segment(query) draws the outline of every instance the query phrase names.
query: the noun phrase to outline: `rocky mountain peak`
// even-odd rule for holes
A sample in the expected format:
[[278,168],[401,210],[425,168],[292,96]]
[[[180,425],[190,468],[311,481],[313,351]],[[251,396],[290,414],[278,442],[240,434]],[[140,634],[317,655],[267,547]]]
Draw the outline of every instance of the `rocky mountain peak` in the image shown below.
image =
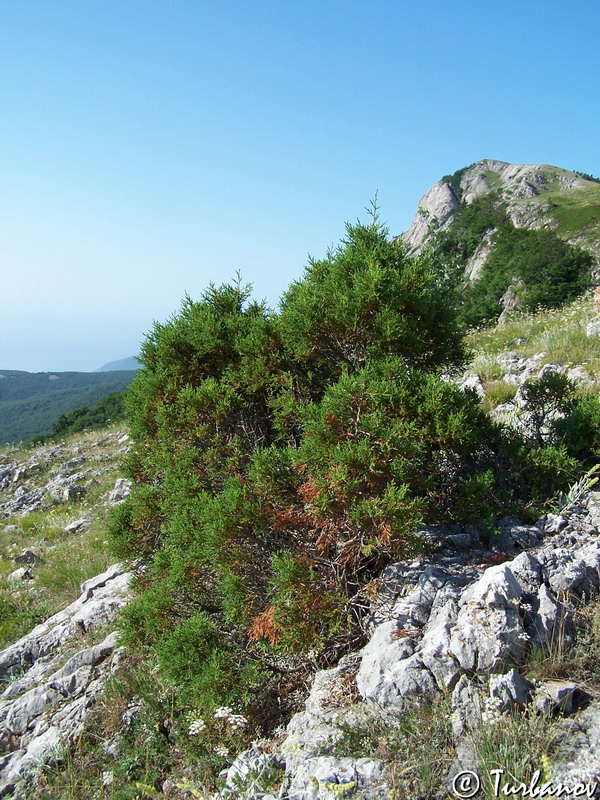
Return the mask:
[[557,222],[552,213],[552,204],[545,201],[544,195],[594,187],[594,183],[573,172],[545,164],[515,164],[493,159],[483,159],[450,175],[445,176],[431,187],[420,200],[415,218],[409,229],[401,235],[412,255],[424,250],[431,233],[449,226],[457,209],[464,204],[470,204],[479,197],[490,192],[498,192],[502,200],[507,204],[509,217],[517,227],[557,227]]

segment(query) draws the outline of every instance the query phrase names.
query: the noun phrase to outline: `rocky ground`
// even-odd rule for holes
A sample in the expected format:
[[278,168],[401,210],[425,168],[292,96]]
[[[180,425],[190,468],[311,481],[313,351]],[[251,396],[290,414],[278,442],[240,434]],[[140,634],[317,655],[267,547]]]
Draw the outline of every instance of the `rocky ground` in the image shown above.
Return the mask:
[[[527,676],[531,652],[562,652],[574,644],[574,616],[597,595],[600,584],[600,493],[588,492],[560,515],[549,515],[533,527],[506,517],[500,524],[500,534],[491,548],[482,546],[476,528],[461,530],[446,525],[422,530],[435,552],[424,560],[390,565],[382,576],[380,593],[372,612],[369,643],[360,651],[345,658],[335,668],[317,673],[304,710],[293,718],[281,743],[263,743],[238,757],[226,775],[231,796],[282,797],[304,800],[345,796],[368,798],[451,796],[441,784],[434,795],[419,793],[409,752],[399,764],[391,757],[381,739],[391,739],[407,713],[432,704],[450,719],[454,757],[446,783],[465,769],[481,772],[486,768],[478,744],[486,727],[506,724],[512,711],[539,717],[548,726],[560,717],[566,720],[556,735],[547,778],[573,785],[583,781],[598,781],[594,797],[600,797],[600,694],[589,685],[567,680],[537,680]],[[381,735],[361,757],[341,755],[352,730],[363,732],[375,727]],[[280,773],[283,788],[279,794],[264,790],[264,776]],[[444,698],[450,703],[444,712]]]
[[118,474],[120,461],[127,451],[128,435],[123,431],[104,431],[96,434],[86,434],[64,443],[33,448],[7,449],[0,456],[0,631],[5,648],[0,653],[0,680],[5,686],[0,698],[0,796],[12,796],[23,777],[63,749],[76,738],[103,687],[104,678],[118,665],[120,650],[116,646],[116,634],[112,629],[117,611],[126,602],[129,576],[117,565],[109,566],[105,535],[106,510],[125,499],[130,487]]
[[[511,752],[539,752],[544,779],[573,784],[600,781],[600,681],[595,661],[600,657],[600,607],[595,600],[600,588],[600,494],[581,485],[566,507],[530,526],[506,517],[493,535],[476,527],[438,526],[421,529],[429,556],[390,565],[381,577],[368,624],[369,643],[331,669],[316,673],[303,710],[274,739],[255,741],[250,749],[232,758],[219,797],[306,800],[334,798],[440,798],[452,796],[452,780],[464,770],[471,770],[484,782],[479,797],[494,797],[484,781],[499,760],[515,773]],[[118,463],[127,450],[127,433],[115,430],[77,438],[69,443],[0,453],[0,626],[4,648],[0,654],[0,796],[19,797],[36,785],[36,772],[42,764],[60,761],[86,724],[109,676],[117,671],[125,656],[115,634],[115,616],[127,600],[129,575],[108,560],[104,528],[107,509],[127,496],[128,484],[118,477]],[[509,350],[497,359],[505,377],[516,376],[515,385],[547,368],[543,357],[525,358]],[[168,780],[157,795],[178,798],[211,796]],[[73,586],[64,594],[65,573]],[[119,751],[118,732],[110,747]]]

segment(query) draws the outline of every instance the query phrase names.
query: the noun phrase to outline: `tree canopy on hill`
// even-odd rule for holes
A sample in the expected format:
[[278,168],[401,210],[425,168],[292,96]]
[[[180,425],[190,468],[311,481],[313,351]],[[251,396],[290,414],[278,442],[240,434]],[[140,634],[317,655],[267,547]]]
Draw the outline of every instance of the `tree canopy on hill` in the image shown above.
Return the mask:
[[125,392],[113,392],[105,397],[92,407],[84,406],[59,416],[54,424],[50,433],[51,438],[69,435],[87,430],[93,430],[101,428],[112,422],[123,420],[125,415]]
[[[594,258],[589,253],[564,241],[554,231],[546,229],[536,230],[515,227],[508,217],[506,205],[495,191],[477,198],[469,204],[462,204],[455,214],[450,227],[433,235],[428,253],[432,267],[447,277],[447,290],[452,294],[458,294],[459,318],[464,325],[471,327],[495,321],[503,310],[501,299],[511,285],[515,289],[519,308],[525,311],[532,311],[538,308],[555,308],[573,299],[586,290]],[[486,236],[491,237],[492,249],[478,278],[472,283],[465,283],[464,268]]]
[[109,394],[126,390],[135,372],[122,371],[109,373],[31,373],[16,371],[3,371],[0,380],[0,443],[9,442],[27,441],[34,437],[47,435],[58,417],[83,406],[91,408]]

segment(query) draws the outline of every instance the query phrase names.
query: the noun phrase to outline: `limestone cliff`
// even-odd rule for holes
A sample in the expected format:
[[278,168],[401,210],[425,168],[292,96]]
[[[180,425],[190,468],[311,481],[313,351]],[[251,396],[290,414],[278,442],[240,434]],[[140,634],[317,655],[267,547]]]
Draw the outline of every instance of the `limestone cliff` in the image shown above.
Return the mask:
[[421,199],[412,225],[402,236],[410,253],[419,253],[425,248],[432,233],[450,226],[456,210],[463,204],[469,204],[482,195],[496,191],[507,205],[509,217],[516,227],[553,229],[564,239],[589,251],[596,257],[600,256],[600,183],[588,179],[577,173],[546,164],[511,164],[503,161],[484,159],[438,181]]

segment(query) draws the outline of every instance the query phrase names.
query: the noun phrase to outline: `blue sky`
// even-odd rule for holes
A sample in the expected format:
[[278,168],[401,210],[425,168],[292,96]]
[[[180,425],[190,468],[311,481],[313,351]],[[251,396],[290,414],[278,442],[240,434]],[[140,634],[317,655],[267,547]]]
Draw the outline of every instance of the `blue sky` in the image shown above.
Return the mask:
[[309,254],[319,257],[344,234],[344,221],[360,218],[375,191],[392,234],[408,228],[421,195],[441,176],[484,157],[524,163],[547,163],[600,175],[599,33],[600,7],[596,2],[456,0],[452,2],[380,2],[229,0],[5,0],[0,3],[0,253],[2,303],[0,369],[87,370],[136,352],[146,331],[176,311],[185,292],[198,299],[210,281],[219,283],[233,278],[237,270],[272,307],[290,282],[300,277]]

